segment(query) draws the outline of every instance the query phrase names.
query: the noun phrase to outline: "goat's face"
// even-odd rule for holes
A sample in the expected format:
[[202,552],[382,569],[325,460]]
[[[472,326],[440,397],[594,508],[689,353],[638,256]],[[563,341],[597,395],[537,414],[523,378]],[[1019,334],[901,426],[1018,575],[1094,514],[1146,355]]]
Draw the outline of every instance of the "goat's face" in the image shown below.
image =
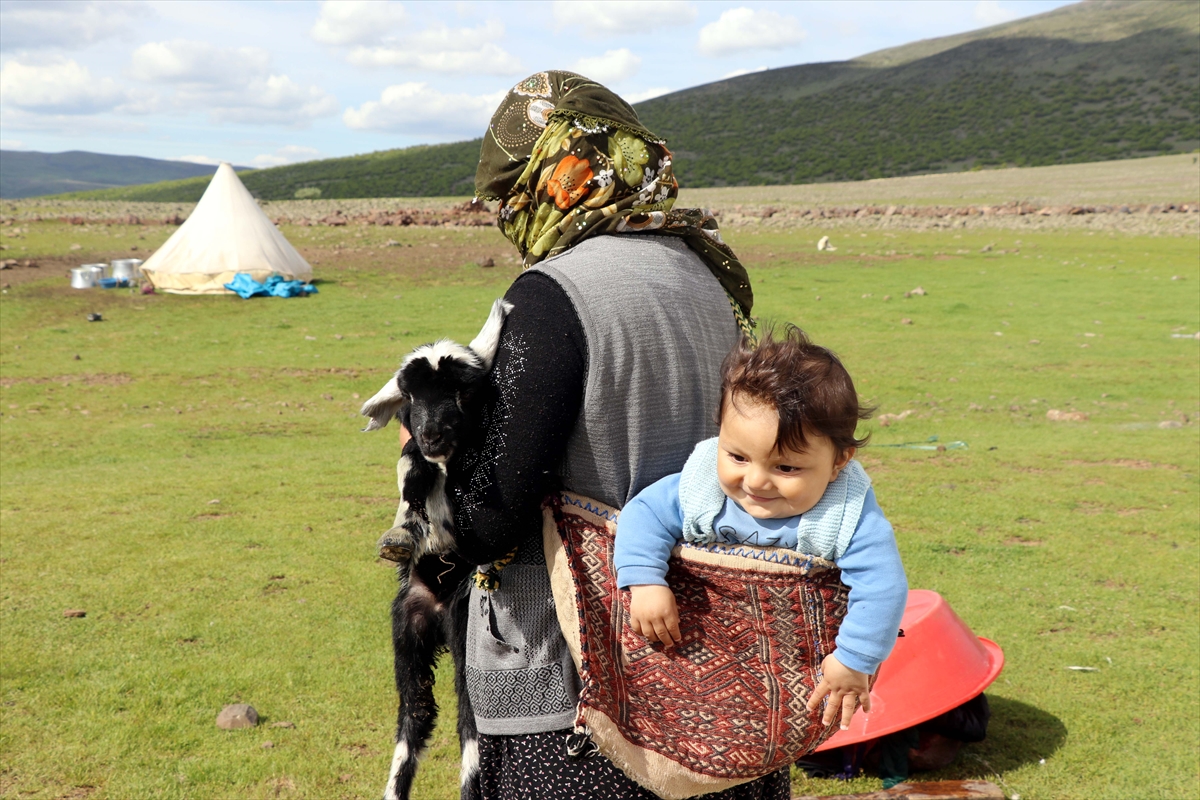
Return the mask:
[[398,388],[409,400],[401,415],[403,423],[413,435],[424,457],[431,462],[444,463],[452,457],[464,432],[468,409],[486,374],[473,353],[465,348],[454,346],[458,352],[421,354],[419,349],[403,366],[396,377]]

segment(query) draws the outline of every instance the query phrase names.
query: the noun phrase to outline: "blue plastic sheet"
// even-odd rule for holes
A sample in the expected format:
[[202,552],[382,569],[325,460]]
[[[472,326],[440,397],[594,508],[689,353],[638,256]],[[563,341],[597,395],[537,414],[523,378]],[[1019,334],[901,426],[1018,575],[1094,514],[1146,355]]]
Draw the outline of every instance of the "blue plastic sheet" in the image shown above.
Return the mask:
[[272,275],[263,283],[256,282],[248,273],[237,273],[231,282],[224,284],[225,288],[234,292],[244,299],[248,299],[255,296],[295,297],[319,292],[316,287],[297,280],[288,281],[277,275]]

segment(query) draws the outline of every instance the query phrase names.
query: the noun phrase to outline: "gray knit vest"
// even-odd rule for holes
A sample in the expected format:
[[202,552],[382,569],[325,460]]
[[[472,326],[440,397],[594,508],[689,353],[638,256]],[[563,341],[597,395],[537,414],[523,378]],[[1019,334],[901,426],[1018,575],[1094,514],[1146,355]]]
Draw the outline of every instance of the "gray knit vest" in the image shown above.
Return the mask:
[[[719,364],[737,340],[738,332],[729,300],[704,263],[680,239],[664,236],[606,235],[587,240],[535,268],[563,287],[581,321],[587,344],[587,372],[583,403],[560,470],[566,488],[619,508],[650,483],[680,470],[696,442],[716,434],[713,416],[719,397]],[[467,681],[480,733],[496,735],[529,734],[571,727],[575,720],[579,680],[558,626],[543,554],[540,530],[532,530],[502,574],[500,589],[490,594],[472,588],[467,631]]]

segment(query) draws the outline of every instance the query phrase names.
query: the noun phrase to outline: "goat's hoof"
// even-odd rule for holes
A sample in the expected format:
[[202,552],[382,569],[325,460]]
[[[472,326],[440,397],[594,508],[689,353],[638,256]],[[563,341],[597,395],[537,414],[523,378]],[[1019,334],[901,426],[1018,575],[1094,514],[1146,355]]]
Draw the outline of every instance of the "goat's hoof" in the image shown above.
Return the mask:
[[401,563],[406,563],[411,560],[411,549],[404,547],[396,546],[380,545],[378,552],[379,557],[385,560]]
[[377,542],[379,557],[388,560],[398,562],[405,562],[411,559],[413,550],[410,533],[400,526],[396,526],[385,532]]

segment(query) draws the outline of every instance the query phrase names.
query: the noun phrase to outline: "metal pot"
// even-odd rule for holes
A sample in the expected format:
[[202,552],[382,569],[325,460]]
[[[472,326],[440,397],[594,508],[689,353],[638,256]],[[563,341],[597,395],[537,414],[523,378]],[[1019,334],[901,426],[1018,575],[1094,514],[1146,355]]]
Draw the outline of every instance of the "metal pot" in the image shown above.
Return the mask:
[[131,281],[136,279],[137,273],[137,267],[141,262],[136,259],[119,259],[113,261],[111,265],[111,277],[120,280]]
[[95,271],[89,264],[85,266],[71,269],[71,287],[77,289],[83,289],[94,288],[96,280],[95,275]]
[[94,274],[94,281],[97,282],[101,279],[106,277],[110,277],[111,269],[107,263],[92,263],[82,265],[82,269],[91,269]]

